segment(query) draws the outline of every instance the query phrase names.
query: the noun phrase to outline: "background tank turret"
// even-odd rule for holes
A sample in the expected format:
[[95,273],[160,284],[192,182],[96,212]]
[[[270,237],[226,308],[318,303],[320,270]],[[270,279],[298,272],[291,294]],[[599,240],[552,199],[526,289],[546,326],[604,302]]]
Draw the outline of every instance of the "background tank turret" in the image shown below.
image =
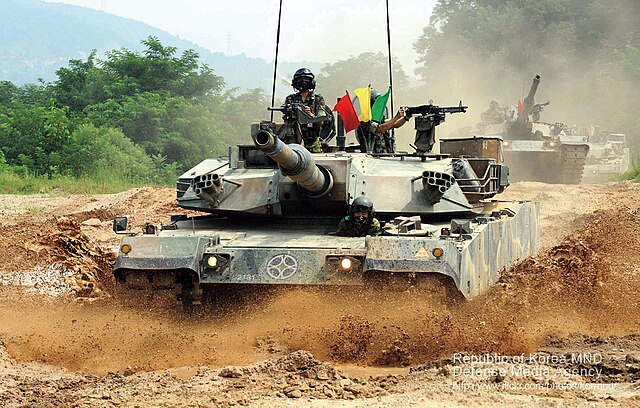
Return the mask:
[[533,139],[532,128],[532,123],[530,120],[529,116],[533,109],[535,102],[535,97],[540,81],[540,76],[536,75],[533,80],[527,97],[522,102],[521,107],[515,110],[515,118],[507,118],[504,123],[503,135],[505,140],[522,139]]
[[[310,154],[303,146],[283,143],[276,135],[276,123],[262,122],[251,127],[254,145],[230,146],[228,158],[206,160],[181,175],[177,184],[178,206],[204,214],[196,217],[176,216],[151,232],[124,237],[114,271],[117,281],[124,289],[177,290],[184,304],[198,303],[203,289],[229,284],[358,285],[397,279],[409,284],[433,279],[467,298],[483,292],[498,279],[500,271],[534,252],[538,241],[538,209],[535,203],[490,201],[508,185],[508,169],[501,161],[501,138],[491,137],[443,141],[441,148],[446,154],[411,153],[373,154],[359,153],[359,146],[326,146],[323,153]],[[355,198],[363,196],[372,201],[384,232],[380,236],[344,237],[335,235],[337,226]],[[430,122],[436,127],[446,114],[466,110],[463,106],[444,108],[430,104],[408,109],[423,123],[433,114],[440,119]],[[424,140],[425,128],[417,125],[417,140]]]

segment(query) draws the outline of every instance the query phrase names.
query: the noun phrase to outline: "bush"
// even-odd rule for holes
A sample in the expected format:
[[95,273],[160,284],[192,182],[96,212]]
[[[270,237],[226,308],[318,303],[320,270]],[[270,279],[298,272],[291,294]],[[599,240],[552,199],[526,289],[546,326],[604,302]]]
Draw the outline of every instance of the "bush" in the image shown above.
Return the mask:
[[82,125],[71,136],[72,141],[65,149],[63,154],[67,161],[66,165],[72,175],[76,177],[87,177],[98,182],[136,184],[166,184],[174,182],[178,171],[175,164],[167,165],[162,157],[147,155],[143,148],[133,142],[117,129],[103,127],[99,128],[92,125]]

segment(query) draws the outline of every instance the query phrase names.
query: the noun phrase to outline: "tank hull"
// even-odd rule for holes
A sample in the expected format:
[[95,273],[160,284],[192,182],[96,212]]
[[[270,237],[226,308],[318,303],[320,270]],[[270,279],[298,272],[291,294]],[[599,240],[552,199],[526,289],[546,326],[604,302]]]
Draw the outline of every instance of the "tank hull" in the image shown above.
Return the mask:
[[581,142],[560,141],[556,139],[555,141],[543,140],[517,140],[509,141],[504,147],[504,161],[510,167],[510,181],[533,181],[557,184],[580,184],[585,166],[586,158],[590,147],[585,143]]
[[590,152],[596,153],[587,157],[587,163],[585,166],[582,180],[586,183],[594,183],[611,181],[625,173],[631,168],[631,161],[629,148],[623,148],[617,156],[613,157],[597,157],[596,152],[606,149],[607,147],[601,144],[590,144]]
[[[179,292],[194,288],[231,284],[292,285],[367,285],[372,276],[394,275],[437,274],[448,277],[463,296],[469,298],[482,294],[499,278],[502,271],[535,252],[538,242],[538,224],[539,212],[537,202],[484,202],[485,212],[457,222],[469,226],[469,233],[448,236],[440,235],[441,228],[451,228],[451,221],[431,224],[437,232],[430,236],[399,236],[335,237],[336,219],[299,220],[280,223],[264,219],[253,222],[245,222],[243,228],[237,228],[237,219],[205,217],[180,221],[175,230],[164,230],[155,235],[126,236],[122,242],[132,248],[128,254],[120,252],[113,270],[118,282],[134,289],[175,289]],[[349,268],[342,267],[342,259],[349,259]],[[213,267],[207,261],[211,257],[218,259]],[[436,247],[443,252],[437,256]]]

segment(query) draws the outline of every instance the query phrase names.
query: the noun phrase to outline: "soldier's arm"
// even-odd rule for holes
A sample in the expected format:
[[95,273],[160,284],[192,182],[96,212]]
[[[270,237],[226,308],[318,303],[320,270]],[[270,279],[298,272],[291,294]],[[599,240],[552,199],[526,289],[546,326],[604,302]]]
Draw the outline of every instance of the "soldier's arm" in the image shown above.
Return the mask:
[[368,231],[368,235],[375,236],[375,235],[379,235],[381,231],[381,227],[379,221],[375,218],[373,218],[373,219],[370,226]]
[[394,117],[390,119],[379,125],[375,132],[379,133],[383,133],[393,128],[398,128],[404,125],[407,121],[405,117],[405,112],[403,108],[400,108]]

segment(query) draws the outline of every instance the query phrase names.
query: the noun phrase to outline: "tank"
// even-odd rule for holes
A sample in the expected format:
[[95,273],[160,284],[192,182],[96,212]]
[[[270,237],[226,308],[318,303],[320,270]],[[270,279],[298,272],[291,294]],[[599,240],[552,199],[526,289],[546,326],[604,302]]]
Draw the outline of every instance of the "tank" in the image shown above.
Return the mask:
[[[338,136],[338,146],[325,146],[322,153],[311,153],[298,144],[286,144],[276,136],[278,126],[270,121],[252,125],[251,134],[254,144],[230,147],[227,158],[205,160],[183,174],[177,182],[177,202],[180,207],[202,213],[196,216],[176,215],[161,225],[146,225],[141,232],[129,231],[126,216],[114,219],[114,231],[124,234],[113,272],[118,286],[126,294],[141,290],[173,293],[187,307],[200,304],[203,290],[215,291],[230,285],[308,285],[321,286],[398,284],[417,285],[436,282],[455,296],[470,298],[480,295],[498,280],[502,271],[535,252],[539,239],[537,202],[500,201],[493,197],[508,187],[508,167],[499,162],[501,139],[490,137],[441,142],[444,154],[432,154],[424,151],[377,154],[361,153],[358,145],[344,146],[344,134]],[[382,235],[357,237],[336,236],[336,227],[354,199],[363,195],[372,200],[383,230]],[[444,119],[443,109],[424,104],[416,115],[417,140],[424,138],[424,125],[432,114]]]
[[620,176],[628,171],[631,165],[630,150],[626,144],[626,135],[622,133],[615,133],[607,131],[600,131],[598,127],[588,128],[583,130],[583,134],[588,135],[589,150],[583,175],[583,181],[591,183],[607,181]]
[[535,104],[535,97],[540,81],[540,75],[535,75],[528,94],[519,106],[511,108],[501,107],[494,101],[487,112],[482,115],[483,121],[470,133],[482,136],[502,136],[504,140],[504,160],[510,167],[512,181],[534,181],[565,184],[580,184],[589,148],[586,136],[575,134],[563,123],[548,123],[539,120],[543,109],[549,102]]

